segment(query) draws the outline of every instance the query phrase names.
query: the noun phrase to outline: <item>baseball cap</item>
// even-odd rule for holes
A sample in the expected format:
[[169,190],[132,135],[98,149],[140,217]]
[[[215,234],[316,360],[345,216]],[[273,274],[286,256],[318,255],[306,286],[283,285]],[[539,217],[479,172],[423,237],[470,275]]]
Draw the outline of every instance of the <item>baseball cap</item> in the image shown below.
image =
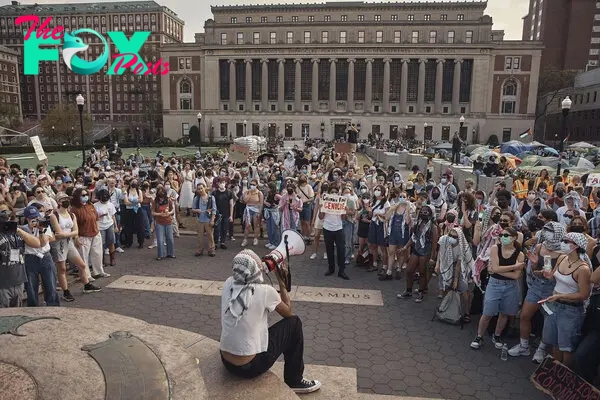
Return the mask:
[[28,219],[38,218],[40,216],[39,212],[37,208],[33,206],[28,206],[24,211],[24,217]]
[[64,184],[65,183],[71,183],[72,181],[71,177],[67,176],[64,176],[62,180]]
[[58,202],[66,198],[69,199],[70,197],[66,193],[62,192],[61,192],[59,193],[58,193],[55,200]]

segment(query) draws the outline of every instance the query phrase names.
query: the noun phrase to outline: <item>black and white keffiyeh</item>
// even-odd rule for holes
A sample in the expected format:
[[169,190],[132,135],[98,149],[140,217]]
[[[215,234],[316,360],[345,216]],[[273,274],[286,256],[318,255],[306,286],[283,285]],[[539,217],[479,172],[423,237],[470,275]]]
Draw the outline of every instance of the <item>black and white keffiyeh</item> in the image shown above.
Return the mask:
[[556,251],[560,250],[562,241],[566,233],[565,227],[561,224],[557,222],[547,222],[544,226],[540,234],[540,244],[544,245],[548,250],[552,251]]
[[229,310],[236,319],[236,325],[245,311],[249,308],[253,299],[255,284],[263,284],[263,274],[261,268],[262,260],[256,253],[251,250],[247,249],[238,253],[233,260],[233,277],[234,281],[231,290],[231,297],[229,301]]

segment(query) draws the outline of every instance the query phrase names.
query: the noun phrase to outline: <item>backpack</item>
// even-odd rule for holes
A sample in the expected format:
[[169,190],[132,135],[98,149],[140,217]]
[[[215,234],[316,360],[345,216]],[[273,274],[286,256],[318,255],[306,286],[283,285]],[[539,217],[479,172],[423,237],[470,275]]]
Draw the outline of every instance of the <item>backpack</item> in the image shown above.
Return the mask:
[[463,330],[463,320],[461,296],[456,290],[450,290],[441,301],[440,305],[436,309],[432,321],[436,319],[436,318],[443,322],[455,325],[460,325]]
[[373,255],[368,251],[368,247],[365,246],[365,248],[359,252],[356,258],[356,265],[365,267],[370,266],[373,264]]

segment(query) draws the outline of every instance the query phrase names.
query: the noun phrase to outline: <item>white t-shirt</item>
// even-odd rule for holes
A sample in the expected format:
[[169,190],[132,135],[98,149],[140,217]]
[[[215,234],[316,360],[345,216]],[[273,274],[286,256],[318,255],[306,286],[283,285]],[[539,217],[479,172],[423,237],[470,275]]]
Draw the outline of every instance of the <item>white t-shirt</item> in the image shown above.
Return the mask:
[[385,215],[390,207],[390,202],[386,201],[382,208],[381,206],[382,202],[381,200],[376,200],[373,205],[373,214],[372,221],[374,222],[378,220],[376,216],[379,215]]
[[99,229],[103,231],[111,227],[114,223],[112,217],[116,214],[116,210],[113,204],[110,201],[105,204],[98,202],[94,203],[94,206],[98,214],[99,215],[106,214],[98,220]]
[[268,347],[268,313],[274,311],[276,307],[281,301],[280,296],[272,286],[265,284],[256,284],[252,301],[247,310],[245,310],[236,326],[236,318],[228,311],[231,294],[231,290],[234,281],[232,276],[225,281],[222,293],[221,306],[221,314],[222,330],[220,340],[220,350],[239,356],[245,356],[258,354],[266,351]]

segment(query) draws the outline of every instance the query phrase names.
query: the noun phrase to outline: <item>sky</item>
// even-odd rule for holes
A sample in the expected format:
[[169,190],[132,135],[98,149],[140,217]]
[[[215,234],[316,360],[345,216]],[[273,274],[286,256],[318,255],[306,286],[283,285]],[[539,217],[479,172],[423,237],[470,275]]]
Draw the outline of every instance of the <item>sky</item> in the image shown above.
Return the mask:
[[[304,0],[297,1],[283,0],[215,0],[207,1],[185,0],[154,0],[169,8],[177,14],[185,22],[184,37],[185,42],[193,42],[195,33],[203,31],[204,22],[211,17],[210,5],[228,5],[263,4],[325,2],[325,0],[318,1]],[[488,6],[485,13],[492,17],[494,22],[494,29],[503,29],[505,33],[505,40],[520,40],[522,32],[522,17],[526,15],[528,8],[529,0],[488,0]],[[91,2],[88,0],[20,0],[21,4],[47,4],[68,3]],[[0,5],[10,4],[12,0],[0,0]],[[96,0],[96,4],[109,0]],[[420,0],[425,3],[430,0]],[[328,0],[332,1],[345,1],[343,0]]]

